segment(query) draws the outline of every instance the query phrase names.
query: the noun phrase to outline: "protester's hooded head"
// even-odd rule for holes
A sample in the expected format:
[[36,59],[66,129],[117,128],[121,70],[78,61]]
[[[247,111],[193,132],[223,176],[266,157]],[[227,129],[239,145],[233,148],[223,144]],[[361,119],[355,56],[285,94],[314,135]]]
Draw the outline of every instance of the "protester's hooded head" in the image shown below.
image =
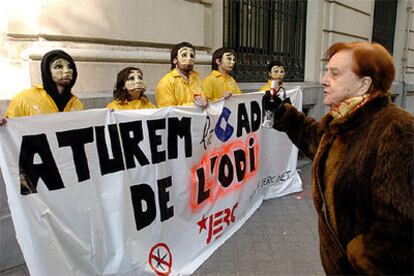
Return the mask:
[[[63,111],[66,105],[70,99],[72,95],[71,90],[75,83],[77,78],[77,69],[75,63],[73,59],[70,55],[65,52],[61,50],[52,50],[44,55],[41,62],[41,74],[43,86],[45,90],[52,98],[57,106],[59,111]],[[72,76],[70,80],[65,86],[64,84],[64,89],[62,93],[59,93],[56,82],[54,81],[50,67],[51,64],[58,59],[63,59],[69,62],[70,66],[72,70]]]

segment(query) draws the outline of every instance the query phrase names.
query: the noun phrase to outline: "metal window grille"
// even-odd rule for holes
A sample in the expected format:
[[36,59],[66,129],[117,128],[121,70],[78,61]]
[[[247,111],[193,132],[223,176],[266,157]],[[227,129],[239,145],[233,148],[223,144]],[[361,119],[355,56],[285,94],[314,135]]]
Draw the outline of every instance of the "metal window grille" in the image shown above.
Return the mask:
[[392,54],[393,52],[394,39],[396,18],[397,8],[397,0],[376,0],[375,3],[374,18],[372,40],[374,42],[376,42],[382,45]]
[[267,66],[270,61],[275,60],[281,61],[285,66],[287,73],[285,79],[287,81],[303,81],[304,77],[306,22],[306,18],[307,0],[224,0],[224,46],[234,49],[237,54],[237,65],[233,75],[237,81],[250,82],[266,81],[266,76]]

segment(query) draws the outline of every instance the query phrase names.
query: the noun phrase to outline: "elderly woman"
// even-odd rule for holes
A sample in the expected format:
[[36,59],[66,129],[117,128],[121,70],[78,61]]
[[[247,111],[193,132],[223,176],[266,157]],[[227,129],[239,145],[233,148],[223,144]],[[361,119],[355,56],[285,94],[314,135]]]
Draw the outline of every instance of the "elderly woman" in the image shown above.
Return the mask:
[[107,105],[107,109],[117,110],[140,109],[156,108],[155,105],[150,102],[144,93],[146,89],[146,85],[143,79],[143,75],[142,71],[138,68],[134,67],[126,67],[118,73],[116,83],[113,92],[114,100]]
[[[77,78],[77,70],[74,61],[70,55],[61,50],[53,50],[44,55],[41,62],[41,74],[43,85],[37,85],[31,88],[25,90],[17,94],[11,101],[5,115],[6,118],[10,118],[22,116],[27,116],[59,112],[64,112],[82,110],[84,106],[76,96],[72,94],[71,90],[75,83]],[[3,118],[0,118],[0,126],[7,121]]]
[[336,43],[329,48],[326,55],[328,60],[327,71],[321,81],[324,89],[324,103],[330,107],[330,111],[318,123],[314,118],[307,117],[288,103],[282,101],[275,95],[273,103],[268,92],[263,99],[263,107],[274,112],[275,119],[273,127],[280,131],[286,132],[293,143],[313,161],[312,180],[312,191],[318,218],[320,241],[320,254],[326,274],[413,274],[413,230],[414,214],[413,185],[414,151],[414,117],[390,101],[390,88],[395,75],[395,70],[391,55],[380,45],[363,42],[353,43]]

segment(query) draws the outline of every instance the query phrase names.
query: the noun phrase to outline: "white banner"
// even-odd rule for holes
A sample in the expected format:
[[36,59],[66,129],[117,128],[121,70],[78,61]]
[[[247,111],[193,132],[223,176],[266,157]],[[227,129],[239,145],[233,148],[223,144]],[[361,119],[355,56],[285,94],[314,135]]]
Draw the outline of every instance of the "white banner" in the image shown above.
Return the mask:
[[[261,128],[262,114],[261,106],[262,92],[235,95],[226,100],[211,104],[207,110],[191,107],[173,107],[161,109],[112,112],[102,109],[9,119],[6,125],[0,129],[0,163],[6,186],[9,204],[18,240],[31,275],[164,275],[191,274],[252,215],[264,199],[301,191],[301,181],[296,171],[297,150],[285,135],[274,130]],[[287,91],[294,105],[301,109],[302,96],[300,88]]]

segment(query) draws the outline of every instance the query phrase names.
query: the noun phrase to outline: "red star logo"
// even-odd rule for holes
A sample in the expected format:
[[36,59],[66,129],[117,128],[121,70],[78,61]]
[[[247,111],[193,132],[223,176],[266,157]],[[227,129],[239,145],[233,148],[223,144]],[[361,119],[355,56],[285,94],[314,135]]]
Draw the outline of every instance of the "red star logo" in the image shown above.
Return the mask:
[[207,220],[208,217],[205,217],[203,213],[203,218],[199,221],[196,223],[199,225],[200,229],[199,228],[199,232],[200,234],[203,229],[207,230],[206,224]]

